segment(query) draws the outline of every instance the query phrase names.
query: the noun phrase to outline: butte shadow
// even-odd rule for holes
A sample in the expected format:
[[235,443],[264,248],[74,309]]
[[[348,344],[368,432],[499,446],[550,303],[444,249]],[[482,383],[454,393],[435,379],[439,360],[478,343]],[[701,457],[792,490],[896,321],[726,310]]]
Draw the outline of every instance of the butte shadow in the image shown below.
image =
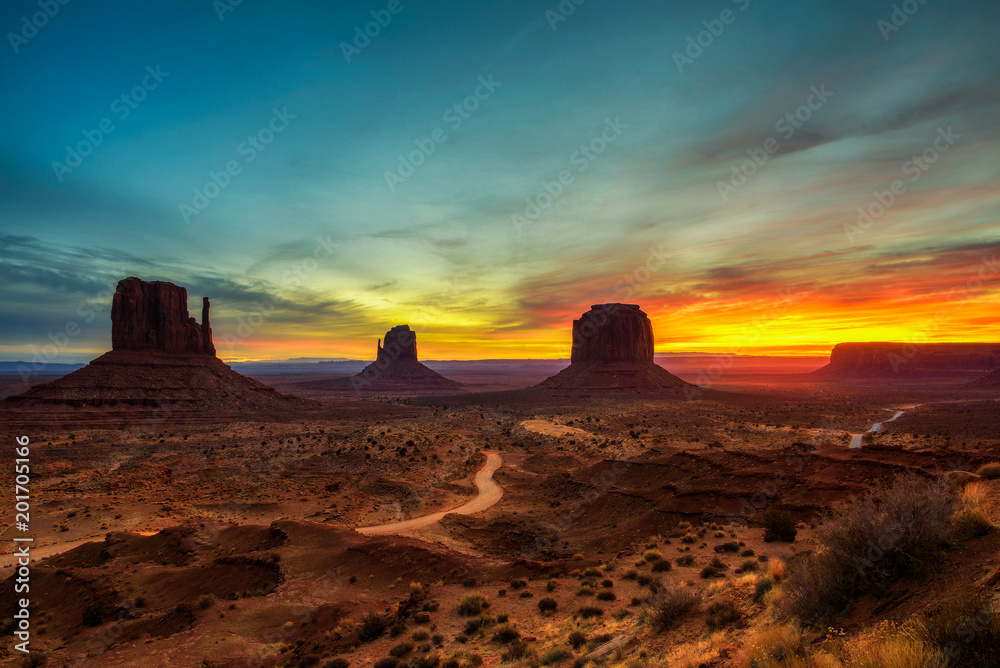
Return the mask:
[[310,381],[289,385],[294,390],[321,394],[374,393],[408,395],[451,393],[461,391],[463,385],[436,372],[419,362],[417,354],[416,333],[407,325],[397,325],[385,333],[384,342],[381,338],[377,344],[376,359],[355,376]]
[[289,415],[314,406],[312,402],[280,394],[265,384],[237,373],[216,356],[209,318],[209,299],[204,297],[201,325],[188,315],[186,288],[165,282],[146,282],[132,276],[118,283],[112,306],[112,350],[70,374],[5,400],[3,408],[34,412],[38,417],[55,408],[98,409],[105,414],[126,412],[132,421],[146,419],[171,421],[200,416],[227,418],[242,416],[264,419]]

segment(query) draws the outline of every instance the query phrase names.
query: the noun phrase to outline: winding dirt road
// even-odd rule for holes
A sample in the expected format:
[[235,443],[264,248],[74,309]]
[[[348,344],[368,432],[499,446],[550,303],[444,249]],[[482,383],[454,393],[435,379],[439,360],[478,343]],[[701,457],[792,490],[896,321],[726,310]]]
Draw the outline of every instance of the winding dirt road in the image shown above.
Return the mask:
[[486,452],[487,460],[475,476],[474,482],[478,490],[477,496],[461,506],[450,510],[419,517],[404,521],[367,527],[357,528],[358,532],[365,535],[388,535],[420,529],[438,522],[447,514],[469,515],[483,511],[499,502],[503,495],[503,490],[493,479],[493,474],[502,466],[502,459],[498,453]]

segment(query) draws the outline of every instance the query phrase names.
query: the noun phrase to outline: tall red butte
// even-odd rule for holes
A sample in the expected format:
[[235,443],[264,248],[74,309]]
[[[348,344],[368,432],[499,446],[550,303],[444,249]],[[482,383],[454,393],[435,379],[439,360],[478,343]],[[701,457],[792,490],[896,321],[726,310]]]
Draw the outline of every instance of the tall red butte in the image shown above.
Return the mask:
[[538,388],[573,393],[595,394],[606,393],[697,396],[697,388],[672,375],[654,362],[654,340],[651,321],[638,305],[611,303],[594,306],[573,323],[571,362],[569,367],[539,384]]
[[10,398],[6,402],[23,406],[58,405],[74,407],[134,407],[155,408],[163,419],[181,418],[191,412],[225,415],[257,415],[263,417],[303,406],[302,400],[280,394],[264,384],[235,372],[216,356],[209,319],[209,299],[204,297],[201,324],[188,314],[186,289],[168,282],[147,282],[131,276],[119,282],[112,303],[112,350],[73,373]]

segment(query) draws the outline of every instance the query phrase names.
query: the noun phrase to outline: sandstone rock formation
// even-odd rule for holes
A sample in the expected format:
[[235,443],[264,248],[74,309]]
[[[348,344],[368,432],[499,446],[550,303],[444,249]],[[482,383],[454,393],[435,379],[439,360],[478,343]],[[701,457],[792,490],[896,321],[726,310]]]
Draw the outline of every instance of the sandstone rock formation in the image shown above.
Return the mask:
[[869,343],[844,343],[836,345],[831,354],[830,364],[814,372],[818,375],[833,378],[868,378],[891,379],[897,377],[956,375],[967,374],[981,374],[1000,368],[1000,344],[978,343],[931,343],[918,345],[902,342],[873,342]]
[[570,366],[535,387],[561,392],[580,393],[659,394],[697,396],[699,392],[697,388],[672,375],[654,362],[653,335],[651,321],[638,305],[611,303],[594,306],[573,323],[571,362]]
[[134,277],[130,277],[119,282],[112,304],[112,350],[149,350],[176,353],[199,353],[215,355],[209,320],[209,298],[203,298],[202,325],[198,324],[188,313],[188,299],[186,289],[167,282],[146,282]]
[[202,322],[200,326],[188,313],[186,289],[170,283],[144,281],[131,277],[119,282],[112,304],[112,350],[70,374],[7,399],[7,404],[23,408],[43,405],[79,408],[136,407],[155,410],[160,420],[182,420],[193,413],[216,413],[223,416],[251,414],[260,416],[302,408],[305,402],[279,393],[260,382],[237,373],[216,357],[209,320],[209,299],[203,298]]
[[417,356],[416,335],[408,325],[397,325],[387,332],[384,339],[378,341],[376,360],[357,375],[349,379],[353,388],[360,391],[408,392],[429,392],[459,389],[461,384],[444,377],[419,362]]

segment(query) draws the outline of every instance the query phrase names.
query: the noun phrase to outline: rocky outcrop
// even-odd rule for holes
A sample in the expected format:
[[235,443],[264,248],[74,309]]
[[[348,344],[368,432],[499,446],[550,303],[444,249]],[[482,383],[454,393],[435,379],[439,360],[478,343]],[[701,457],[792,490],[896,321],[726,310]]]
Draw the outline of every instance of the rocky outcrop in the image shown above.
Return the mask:
[[612,303],[592,306],[590,310],[573,322],[571,362],[600,362],[604,363],[627,362],[642,364],[653,363],[654,345],[651,321],[638,305]]
[[357,375],[349,379],[351,386],[355,391],[365,391],[399,393],[451,391],[459,389],[461,384],[446,378],[419,362],[417,356],[416,334],[406,325],[398,325],[388,331],[383,341],[378,341],[376,360]]
[[381,338],[377,345],[377,359],[385,357],[391,360],[417,360],[416,334],[407,325],[398,325],[389,330],[385,336],[385,343],[383,347]]
[[188,314],[187,293],[185,288],[166,282],[146,282],[132,276],[119,282],[112,302],[112,350],[145,350],[172,353],[187,353],[215,355],[209,319],[209,301],[207,297],[203,298],[202,321],[200,325]]
[[651,322],[638,305],[611,303],[594,306],[573,323],[571,362],[569,367],[539,384],[537,388],[558,393],[581,394],[642,394],[696,397],[701,395],[700,390],[669,373],[653,361],[654,341]]
[[940,343],[914,344],[902,342],[871,342],[867,343],[842,343],[834,347],[829,364],[816,372],[817,375],[835,378],[892,378],[900,376],[935,376],[985,373],[1000,368],[1000,344],[978,343]]
[[[237,373],[216,357],[209,319],[209,299],[204,297],[201,325],[188,315],[186,289],[170,283],[141,281],[137,278],[128,278],[119,282],[112,304],[112,350],[70,374],[7,399],[7,405],[26,408],[41,406],[100,409],[118,407],[126,410],[149,409],[152,421],[181,421],[213,415],[222,418],[235,415],[252,415],[261,419],[281,416],[307,408],[308,402],[281,394],[260,382]],[[133,417],[140,421],[148,418],[138,414]]]

